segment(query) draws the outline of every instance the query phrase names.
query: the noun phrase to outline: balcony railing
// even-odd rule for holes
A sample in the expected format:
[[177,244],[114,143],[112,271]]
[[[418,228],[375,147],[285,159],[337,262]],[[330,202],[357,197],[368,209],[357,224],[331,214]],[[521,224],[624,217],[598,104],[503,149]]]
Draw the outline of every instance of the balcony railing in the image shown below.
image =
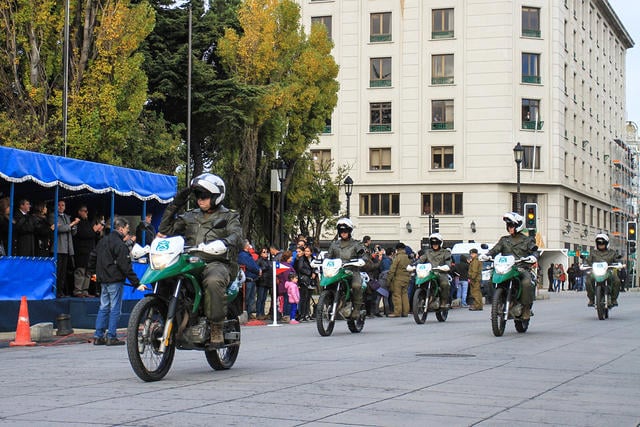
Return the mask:
[[432,122],[432,130],[452,130],[454,126],[454,122]]
[[433,31],[432,34],[432,39],[438,39],[453,38],[454,36],[454,31]]
[[390,132],[391,130],[391,124],[375,124],[370,125],[370,132]]
[[530,29],[523,29],[522,31],[522,35],[523,37],[527,37],[540,38],[541,36],[541,32],[540,30]]
[[370,35],[370,42],[385,42],[390,41],[392,40],[391,35],[392,34],[378,34],[374,35]]
[[453,76],[450,76],[446,77],[432,77],[431,83],[434,85],[453,84],[454,82],[454,78]]
[[[534,121],[523,121],[522,124],[522,129],[533,130],[536,128],[536,122]],[[542,130],[544,122],[545,121],[539,121],[538,124],[537,130]]]
[[541,77],[539,76],[533,76],[523,75],[522,78],[522,83],[539,84],[541,83]]
[[391,85],[391,79],[380,79],[376,80],[370,80],[370,87],[390,87]]

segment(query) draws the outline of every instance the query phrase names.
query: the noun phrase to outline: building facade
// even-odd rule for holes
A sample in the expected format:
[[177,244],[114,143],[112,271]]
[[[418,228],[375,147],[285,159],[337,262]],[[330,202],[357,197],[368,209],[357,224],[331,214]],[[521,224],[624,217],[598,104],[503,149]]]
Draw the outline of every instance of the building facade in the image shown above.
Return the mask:
[[[522,210],[516,203],[538,203],[537,235],[541,247],[581,251],[592,246],[597,232],[610,232],[613,247],[626,251],[626,222],[636,217],[632,201],[637,185],[638,165],[636,151],[625,142],[625,55],[634,42],[606,0],[535,0],[521,1],[451,0],[299,0],[305,28],[317,22],[326,26],[335,45],[333,52],[340,67],[338,104],[323,134],[311,150],[318,161],[331,159],[338,165],[347,165],[354,182],[350,210],[359,235],[369,234],[377,241],[403,241],[415,247],[432,231],[434,217],[438,220],[439,230],[447,241],[493,242],[506,232],[501,217],[505,211]],[[517,143],[525,150],[518,168],[513,150]]]

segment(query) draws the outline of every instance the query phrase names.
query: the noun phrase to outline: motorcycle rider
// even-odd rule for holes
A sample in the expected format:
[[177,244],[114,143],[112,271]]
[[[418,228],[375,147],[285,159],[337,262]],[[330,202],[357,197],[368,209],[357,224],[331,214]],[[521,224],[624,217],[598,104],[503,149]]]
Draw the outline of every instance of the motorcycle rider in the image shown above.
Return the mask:
[[[365,248],[361,241],[352,238],[352,232],[354,228],[352,221],[348,218],[340,218],[337,223],[338,238],[331,243],[326,256],[328,258],[340,258],[344,263],[358,258],[363,258],[365,254]],[[359,272],[360,269],[352,266],[348,268],[353,272],[351,283],[352,301],[354,305],[354,309],[351,314],[351,319],[357,319],[363,306],[363,296],[362,281]]]
[[450,249],[442,247],[443,241],[443,236],[439,233],[432,233],[429,237],[429,246],[415,264],[429,263],[434,267],[440,267],[445,266],[447,267],[446,271],[440,271],[439,274],[440,300],[440,308],[449,308],[450,285],[447,272],[449,271],[452,260]]
[[[178,192],[165,211],[159,226],[159,237],[178,235],[184,236],[186,245],[194,247],[206,243],[208,247],[207,252],[196,252],[207,264],[203,272],[204,304],[205,314],[210,323],[211,330],[210,343],[213,348],[224,345],[223,327],[227,309],[226,288],[237,273],[237,254],[243,243],[243,234],[239,214],[223,206],[226,189],[224,181],[218,176],[210,173],[204,173],[192,179],[189,187]],[[191,193],[195,196],[198,207],[180,214],[178,213],[186,204]],[[215,228],[217,222],[221,226]]]
[[[533,238],[523,233],[525,228],[524,219],[521,215],[516,212],[508,212],[503,215],[503,220],[506,224],[506,228],[509,234],[500,238],[494,247],[481,257],[481,260],[485,260],[489,257],[494,258],[497,254],[508,255],[513,255],[516,259],[527,257],[527,263],[531,266],[537,262],[537,247]],[[531,315],[531,308],[533,303],[534,291],[532,284],[532,275],[530,269],[522,266],[518,268],[520,275],[520,281],[522,290],[519,302],[523,307],[521,317],[522,320],[528,320]]]
[[[592,266],[594,262],[606,262],[610,265],[620,261],[621,257],[614,249],[608,249],[609,239],[607,235],[602,233],[595,236],[596,250],[591,251],[588,257],[585,261],[587,265]],[[611,273],[611,306],[618,306],[617,300],[620,288],[620,281],[617,273]],[[588,306],[593,308],[594,304],[595,285],[594,279],[591,275],[588,275],[586,285],[588,300]]]

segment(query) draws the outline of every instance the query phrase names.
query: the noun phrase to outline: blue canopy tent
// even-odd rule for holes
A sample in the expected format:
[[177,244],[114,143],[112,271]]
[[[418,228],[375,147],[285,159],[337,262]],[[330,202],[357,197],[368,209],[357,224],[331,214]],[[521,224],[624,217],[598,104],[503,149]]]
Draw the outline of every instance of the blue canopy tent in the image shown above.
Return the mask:
[[[23,199],[49,201],[57,218],[57,201],[64,197],[67,201],[67,213],[73,216],[73,206],[82,203],[88,204],[112,220],[115,214],[144,216],[147,211],[157,213],[162,212],[163,206],[172,200],[177,188],[177,177],[51,155],[31,152],[0,146],[0,193],[2,197],[9,196],[11,201],[10,217],[13,217],[15,200]],[[8,256],[0,257],[0,300],[18,300],[25,294],[29,300],[55,299],[56,251],[54,246],[53,258],[12,257],[11,237],[12,229],[9,233],[9,247],[5,248]],[[57,226],[52,240],[57,246]]]

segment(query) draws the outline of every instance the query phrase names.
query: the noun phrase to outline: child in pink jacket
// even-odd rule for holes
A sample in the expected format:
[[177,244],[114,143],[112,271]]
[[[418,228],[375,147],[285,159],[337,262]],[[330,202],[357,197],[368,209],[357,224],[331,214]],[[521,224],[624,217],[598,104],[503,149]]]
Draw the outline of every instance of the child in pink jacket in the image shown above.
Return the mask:
[[291,312],[290,313],[290,324],[298,324],[299,322],[295,320],[297,309],[298,304],[300,300],[300,295],[298,285],[298,275],[294,272],[289,272],[289,280],[285,282],[285,287],[287,291]]

